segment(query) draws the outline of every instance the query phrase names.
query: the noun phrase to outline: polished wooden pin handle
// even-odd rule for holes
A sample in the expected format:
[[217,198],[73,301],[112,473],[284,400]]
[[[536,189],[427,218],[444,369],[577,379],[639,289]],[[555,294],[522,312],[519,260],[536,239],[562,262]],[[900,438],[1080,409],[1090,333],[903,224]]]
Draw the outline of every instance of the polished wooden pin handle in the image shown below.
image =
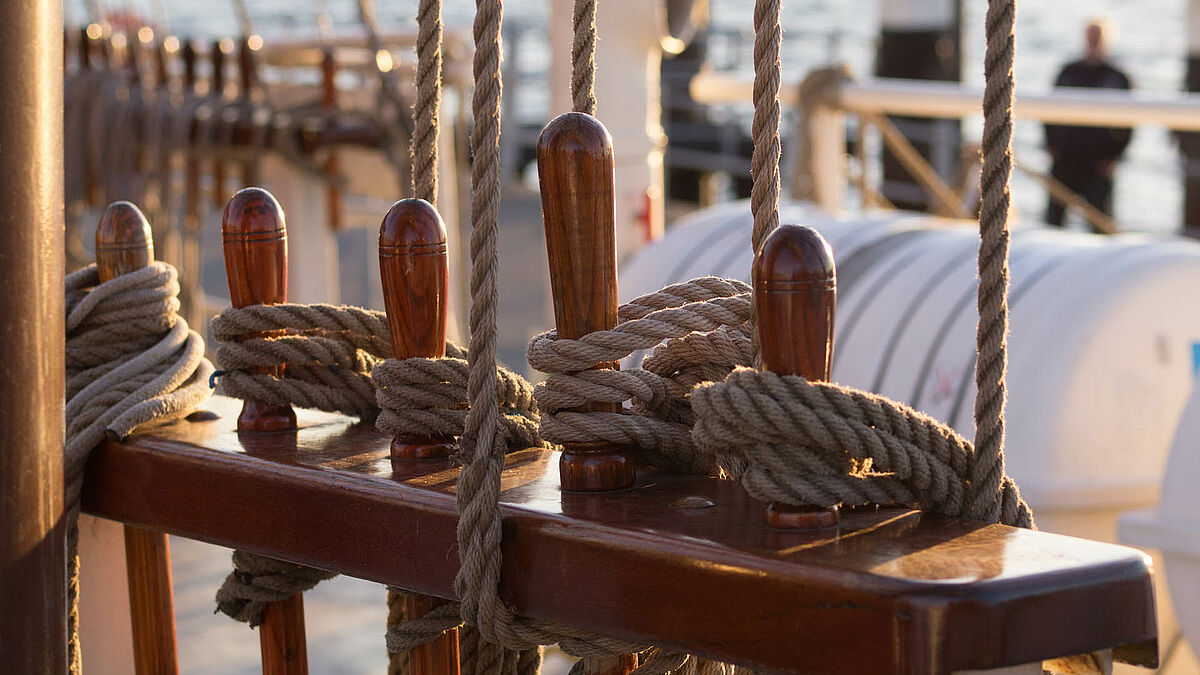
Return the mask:
[[[815,229],[798,225],[783,225],[769,235],[756,256],[752,271],[754,296],[763,368],[781,375],[797,375],[812,381],[828,381],[830,377],[836,297],[836,275],[833,257],[829,245]],[[797,507],[776,502],[767,506],[765,516],[768,524],[777,528],[810,529],[837,525],[840,519],[839,510]]]
[[[611,329],[617,325],[617,273],[615,240],[614,165],[611,136],[599,121],[584,113],[566,113],[551,121],[541,132],[536,149],[556,327],[559,337],[577,339],[590,332]],[[560,484],[565,491],[601,491],[627,488],[634,484],[634,466],[629,449],[605,443],[566,443],[560,462]],[[586,409],[619,412],[620,404],[594,404]],[[619,368],[615,362],[601,367]]]
[[[274,304],[286,302],[287,264],[286,228],[283,210],[271,194],[262,188],[250,187],[238,191],[226,205],[222,222],[222,237],[227,276],[232,305],[238,308],[256,304]],[[271,675],[307,675],[307,661],[302,593],[267,605],[259,628],[263,673]],[[237,422],[238,432],[276,432],[296,429],[296,417],[291,405],[280,406],[246,399]],[[280,367],[274,370],[280,376],[284,368]],[[252,334],[244,337],[257,337],[261,334]]]
[[[431,204],[421,199],[405,199],[395,203],[384,217],[379,230],[379,264],[391,344],[395,358],[428,357],[444,357],[448,311],[448,266],[446,229],[440,216]],[[428,438],[399,433],[391,443],[391,457],[403,460],[446,459],[453,450],[453,438]]]
[[[169,675],[178,673],[177,646],[168,538],[166,534],[125,525],[124,534],[133,639],[135,671],[138,675]],[[117,201],[108,207],[98,224],[95,237],[97,270],[101,283],[147,266],[154,260],[153,243],[150,225],[140,210],[131,202]]]
[[[258,304],[279,304],[287,301],[287,245],[284,213],[275,198],[265,190],[251,187],[241,190],[229,200],[222,218],[222,235],[224,256],[232,306],[238,308]],[[283,431],[296,428],[296,416],[290,405],[280,406],[246,399],[237,423],[239,431],[252,432]],[[282,366],[274,369],[274,374],[282,376],[283,370]],[[244,337],[261,337],[257,334]]]
[[[445,355],[446,328],[448,315],[448,273],[447,241],[445,225],[434,207],[422,199],[405,199],[395,203],[383,218],[379,233],[379,263],[393,358],[440,357]],[[459,638],[457,628],[441,635],[432,642],[415,648],[410,652],[409,665],[412,675],[457,675],[459,671]],[[447,460],[453,450],[453,438],[434,438],[398,433],[391,443],[391,457],[400,460]],[[438,598],[408,593],[405,597],[406,614],[410,619],[422,616],[446,602]]]

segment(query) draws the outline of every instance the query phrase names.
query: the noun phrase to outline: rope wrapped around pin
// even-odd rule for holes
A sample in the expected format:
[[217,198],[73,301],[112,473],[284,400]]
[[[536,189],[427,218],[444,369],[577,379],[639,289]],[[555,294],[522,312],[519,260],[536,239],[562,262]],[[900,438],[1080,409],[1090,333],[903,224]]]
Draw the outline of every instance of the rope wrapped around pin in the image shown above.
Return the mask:
[[67,506],[69,561],[68,580],[70,673],[81,672],[81,655],[78,634],[79,561],[77,521],[84,466],[91,451],[106,438],[119,441],[143,425],[176,420],[190,414],[212,394],[207,382],[214,368],[204,356],[204,340],[177,314],[180,308],[178,274],[170,264],[154,261],[150,226],[139,209],[129,202],[115,202],[107,209],[96,229],[96,263],[65,277],[66,340],[66,396],[65,499]]
[[[348,414],[375,421],[380,431],[461,437],[466,414],[467,350],[447,341],[446,357],[393,359],[386,313],[350,306],[287,303],[226,309],[211,322],[212,333],[218,342],[217,360],[222,369],[218,374],[221,394],[279,405],[292,405]],[[519,375],[498,366],[498,402],[503,411],[499,421],[511,449],[543,445],[537,434],[537,417],[532,385]],[[262,369],[285,365],[283,377]],[[265,333],[270,336],[238,340],[240,335]]]
[[[386,359],[376,363],[370,374],[380,412],[376,422],[377,429],[393,434],[418,434],[436,437],[458,437],[462,435],[467,413],[467,390],[468,368],[464,350],[447,342],[447,353],[455,355],[439,358]],[[497,400],[501,411],[498,421],[506,446],[510,451],[545,445],[538,434],[538,415],[532,385],[522,377],[502,367],[497,367]]]
[[[642,296],[620,308],[617,328],[590,333],[576,340],[559,339],[552,330],[534,337],[529,348],[530,365],[552,375],[534,391],[542,413],[541,436],[554,443],[604,441],[637,447],[646,461],[696,473],[723,474],[740,479],[749,492],[762,500],[820,507],[867,504],[916,506],[939,513],[970,518],[974,496],[970,471],[974,451],[970,442],[945,425],[901,403],[876,395],[829,383],[753,370],[748,328],[752,289],[741,281],[701,277]],[[991,498],[999,504],[999,523],[1031,528],[1032,514],[1007,476]],[[595,366],[650,349],[639,370],[595,370]],[[590,402],[632,403],[631,409],[620,413],[578,410]]]
[[66,277],[67,337],[66,345],[67,406],[67,502],[77,503],[86,453],[105,438],[121,440],[145,423],[176,420],[193,412],[211,393],[207,382],[214,368],[204,357],[204,341],[178,314],[178,274],[171,265],[154,261],[145,267],[101,283],[96,266],[89,266]]
[[[956,517],[971,518],[972,490],[970,470],[974,446],[951,428],[914,409],[879,395],[833,384],[739,367],[722,381],[704,383],[692,391],[690,398],[696,421],[691,434],[698,449],[705,454],[728,454],[740,460],[733,465],[745,467],[736,473],[749,493],[763,501],[815,506],[880,504],[917,506],[923,510]],[[1027,528],[1034,526],[1031,511],[1021,499],[1015,483],[1006,475],[993,499],[1000,501],[1000,523]]]
[[[391,355],[386,322],[382,313],[353,307],[318,304],[294,304],[283,303],[226,309],[211,322],[211,330],[218,343],[217,360],[222,370],[218,372],[221,394],[283,406],[290,404],[333,412],[341,412],[370,420],[376,417],[375,392],[370,379],[371,370],[377,362]],[[285,366],[284,377],[269,367]],[[263,335],[239,340],[247,334]]]
[[[688,398],[692,387],[700,382],[722,377],[737,365],[749,365],[751,345],[748,330],[750,311],[750,287],[743,282],[704,276],[644,295],[618,308],[618,325],[611,330],[593,332],[575,340],[559,338],[554,330],[534,336],[527,351],[530,366],[551,376],[533,392],[541,411],[541,437],[555,443],[605,442],[635,446],[658,463],[692,473],[715,473],[721,469],[714,459],[696,451],[689,431],[694,418]],[[641,350],[653,350],[639,369],[617,370],[595,369],[600,364],[621,360]],[[632,400],[633,412],[578,411],[587,403],[622,403]]]
[[262,623],[264,611],[269,603],[281,601],[315,587],[319,582],[336,577],[336,573],[261,556],[238,550],[233,553],[233,569],[216,593],[217,610],[235,620],[247,623],[252,629]]

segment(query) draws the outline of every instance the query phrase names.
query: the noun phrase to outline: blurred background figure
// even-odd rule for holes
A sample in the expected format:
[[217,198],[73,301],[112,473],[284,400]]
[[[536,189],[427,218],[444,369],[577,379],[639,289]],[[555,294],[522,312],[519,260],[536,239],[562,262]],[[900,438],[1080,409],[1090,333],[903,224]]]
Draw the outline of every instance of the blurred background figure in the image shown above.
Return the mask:
[[[1052,160],[1051,176],[1107,215],[1112,215],[1113,166],[1125,151],[1131,138],[1131,129],[1045,125],[1046,146]],[[1055,82],[1055,87],[1074,87],[1131,89],[1129,77],[1109,61],[1108,48],[1113,32],[1107,19],[1097,18],[1088,21],[1084,29],[1085,47],[1083,58],[1066,64],[1059,73]],[[1051,198],[1047,210],[1046,221],[1053,225],[1062,227],[1065,213],[1065,205]]]

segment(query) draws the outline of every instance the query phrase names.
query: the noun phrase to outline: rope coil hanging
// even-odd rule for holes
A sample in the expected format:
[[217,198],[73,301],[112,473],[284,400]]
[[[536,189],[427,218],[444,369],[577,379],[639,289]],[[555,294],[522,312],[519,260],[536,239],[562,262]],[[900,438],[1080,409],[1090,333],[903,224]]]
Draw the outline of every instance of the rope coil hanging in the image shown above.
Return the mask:
[[70,671],[77,674],[82,668],[78,629],[79,568],[77,523],[84,465],[91,450],[106,438],[120,440],[147,424],[174,421],[191,413],[212,394],[208,382],[214,368],[204,356],[204,341],[179,315],[178,274],[170,264],[153,261],[148,266],[101,283],[97,266],[91,265],[65,277],[66,320],[66,454],[65,469],[68,530],[68,624]]

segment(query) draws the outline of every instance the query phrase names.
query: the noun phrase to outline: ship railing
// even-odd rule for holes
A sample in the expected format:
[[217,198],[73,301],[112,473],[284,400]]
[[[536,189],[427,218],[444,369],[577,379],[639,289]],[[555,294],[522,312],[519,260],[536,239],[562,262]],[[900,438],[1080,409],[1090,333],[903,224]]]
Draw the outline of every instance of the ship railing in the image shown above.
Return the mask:
[[[932,212],[949,217],[967,217],[972,213],[969,180],[951,186],[917,152],[886,116],[906,116],[960,120],[982,116],[983,87],[949,82],[875,78],[855,81],[841,66],[815,70],[803,79],[782,85],[780,102],[797,110],[794,140],[788,159],[791,168],[789,186],[793,198],[809,198],[834,213],[843,207],[847,182],[858,185],[865,205],[886,206],[886,202],[868,185],[864,175],[863,142],[858,143],[858,172],[852,172],[846,159],[846,116],[857,116],[859,124],[858,140],[862,141],[866,127],[877,127],[883,142],[930,198]],[[1013,105],[1016,119],[1085,126],[1124,127],[1152,124],[1180,132],[1200,132],[1200,94],[1147,91],[1065,88],[1037,93],[1020,92]],[[700,103],[715,105],[749,103],[754,82],[746,76],[710,71],[695,76],[690,87],[691,96]],[[1112,221],[1079,205],[1079,201],[1052,184],[1048,188],[1054,197],[1082,211],[1084,216],[1103,232],[1114,228]],[[1045,176],[1034,177],[1045,184]]]

